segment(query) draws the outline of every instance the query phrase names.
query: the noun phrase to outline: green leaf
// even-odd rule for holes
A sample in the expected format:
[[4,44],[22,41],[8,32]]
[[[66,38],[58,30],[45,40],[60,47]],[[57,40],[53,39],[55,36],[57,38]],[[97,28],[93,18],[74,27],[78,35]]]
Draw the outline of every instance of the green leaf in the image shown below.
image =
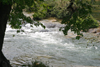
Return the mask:
[[79,41],[80,37],[81,36],[76,36],[76,40],[77,38]]

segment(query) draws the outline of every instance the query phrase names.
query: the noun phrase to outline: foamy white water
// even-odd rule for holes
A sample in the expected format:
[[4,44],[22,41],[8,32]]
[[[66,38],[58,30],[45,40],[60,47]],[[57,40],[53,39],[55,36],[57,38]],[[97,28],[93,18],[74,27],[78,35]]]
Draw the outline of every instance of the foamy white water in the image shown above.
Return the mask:
[[[48,24],[50,22],[47,20],[41,21],[42,23],[44,22],[49,22],[43,24],[47,26],[46,30],[45,28],[44,30],[41,26],[37,27],[36,28],[33,24],[33,27],[30,27],[30,24],[26,24],[26,25],[22,27],[22,30],[26,31],[24,32],[17,33],[15,29],[10,28],[9,24],[7,27],[4,44],[3,51],[6,57],[10,60],[12,65],[20,65],[25,63],[28,62],[36,60],[49,61],[50,63],[48,64],[55,66],[53,67],[58,66],[65,67],[69,65],[88,66],[100,66],[100,43],[99,41],[95,41],[95,36],[92,34],[83,34],[86,35],[79,40],[75,39],[75,36],[77,36],[70,31],[68,36],[64,36],[62,32],[59,31],[59,27],[64,25],[57,23],[52,24],[53,23]],[[51,24],[51,26],[49,25]]]

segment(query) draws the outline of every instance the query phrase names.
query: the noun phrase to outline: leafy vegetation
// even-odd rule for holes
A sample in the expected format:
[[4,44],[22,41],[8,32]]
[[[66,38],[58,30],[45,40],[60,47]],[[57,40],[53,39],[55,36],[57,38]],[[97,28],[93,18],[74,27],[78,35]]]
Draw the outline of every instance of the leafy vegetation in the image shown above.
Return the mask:
[[78,1],[78,0],[72,4],[77,7],[75,8],[77,9],[72,9],[74,10],[70,9],[74,7],[73,6],[69,6],[72,7],[68,10],[69,11],[67,16],[66,14],[66,17],[63,19],[62,24],[66,24],[66,25],[62,30],[65,35],[67,35],[68,30],[71,29],[71,31],[74,31],[74,33],[77,33],[77,37],[76,38],[78,39],[82,36],[84,35],[79,31],[83,30],[81,31],[88,31],[89,28],[96,27],[99,25],[97,21],[92,17],[91,12],[92,14],[92,8],[91,10],[92,6],[91,7],[90,2],[86,1]]
[[[12,28],[21,28],[21,26],[20,26],[22,21],[26,21],[30,23],[32,22],[30,18],[31,17],[28,17],[24,16],[22,12],[25,7],[26,11],[30,11],[29,12],[33,11],[34,13],[33,18],[34,16],[34,20],[38,20],[50,17],[55,17],[59,19],[63,19],[62,22],[62,24],[66,24],[66,25],[63,29],[64,29],[63,31],[62,28],[59,30],[62,30],[64,34],[67,35],[67,31],[70,29],[79,35],[80,35],[80,32],[81,30],[86,31],[90,28],[98,27],[99,23],[98,25],[97,21],[92,17],[91,13],[92,11],[91,7],[92,9],[92,4],[88,3],[90,2],[86,0],[83,1],[79,0],[71,0],[70,2],[73,1],[73,3],[72,8],[73,8],[75,12],[74,12],[70,9],[68,9],[69,4],[70,5],[69,0],[46,0],[41,2],[41,0],[34,1],[33,3],[33,0],[31,4],[26,3],[26,2],[25,0],[26,5],[20,5],[25,3],[23,3],[24,2],[23,0],[21,1],[22,3],[21,3],[18,1],[15,0],[15,3],[13,3],[13,8],[10,14],[10,20],[9,18],[10,22],[11,20],[10,25],[12,25]],[[2,1],[5,3],[6,3],[6,1]],[[23,20],[18,20],[21,19]],[[8,0],[7,1],[8,3]]]
[[[97,23],[97,19],[96,21],[91,14],[92,14],[92,5],[89,1],[85,0],[83,1],[77,0],[73,1],[75,0],[72,0],[73,6],[72,4],[71,8],[68,8],[70,4],[69,5],[69,1],[65,0],[56,0],[58,1],[54,0],[47,0],[47,1],[40,3],[42,2],[37,3],[39,2],[36,2],[37,10],[34,10],[34,16],[33,14],[34,20],[39,20],[45,18],[51,17],[55,17],[60,19],[64,19],[62,20],[62,24],[63,24],[67,25],[65,27],[60,29],[60,31],[64,31],[63,32],[66,36],[68,31],[70,28],[72,32],[73,30],[75,34],[76,32],[78,36],[77,38],[81,36],[83,36],[81,32],[80,34],[80,31],[88,31],[89,28],[94,28],[99,26],[98,21]],[[33,7],[34,9],[34,6]]]
[[[61,19],[65,17],[68,12],[67,11],[68,4],[69,4],[67,0],[60,0],[62,1],[58,0],[48,0],[41,3],[42,2],[35,2],[35,6],[34,4],[31,8],[26,7],[29,9],[27,10],[27,9],[25,10],[30,12],[29,10],[33,11],[32,10],[33,10],[34,14],[33,16],[35,20],[38,20],[49,17],[55,17]],[[36,6],[37,8],[38,9],[35,8]],[[33,8],[34,9],[32,9],[32,8]]]
[[100,21],[100,1],[98,0],[96,0],[93,4],[92,12],[94,12],[92,14],[95,19]]

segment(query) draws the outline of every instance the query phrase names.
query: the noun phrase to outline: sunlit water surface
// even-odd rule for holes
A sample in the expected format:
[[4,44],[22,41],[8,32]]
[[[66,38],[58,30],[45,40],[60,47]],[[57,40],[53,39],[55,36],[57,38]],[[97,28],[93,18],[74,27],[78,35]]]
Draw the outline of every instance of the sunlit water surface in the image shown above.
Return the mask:
[[[84,33],[84,37],[83,37],[79,40],[75,39],[75,34],[72,33],[74,32],[69,31],[69,34],[66,36],[64,36],[62,32],[59,31],[59,27],[64,26],[60,24],[55,22],[53,23],[50,22],[52,21],[44,20],[43,19],[42,24],[44,21],[44,25],[48,26],[46,27],[48,28],[44,29],[40,26],[39,27],[35,27],[33,24],[33,27],[30,27],[30,24],[26,24],[26,25],[22,27],[22,30],[26,31],[24,32],[17,33],[15,29],[10,28],[10,27],[11,26],[7,25],[6,35],[5,36],[5,40],[4,44],[3,51],[6,57],[10,60],[12,65],[19,65],[19,66],[23,64],[30,63],[31,61],[38,60],[45,62],[47,61],[51,67],[53,65],[55,67],[64,67],[72,65],[79,66],[100,66],[100,42],[96,40],[99,39],[95,35],[88,33]],[[47,23],[48,21],[49,23],[49,24]]]

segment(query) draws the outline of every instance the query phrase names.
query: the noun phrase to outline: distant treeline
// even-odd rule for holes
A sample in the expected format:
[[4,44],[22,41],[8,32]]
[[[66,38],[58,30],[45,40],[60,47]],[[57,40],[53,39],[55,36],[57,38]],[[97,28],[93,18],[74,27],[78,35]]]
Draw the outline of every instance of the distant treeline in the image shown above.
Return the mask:
[[69,4],[70,3],[66,0],[46,0],[48,1],[40,2],[35,2],[35,6],[34,4],[33,6],[29,8],[30,7],[26,7],[26,11],[30,12],[34,12],[34,16],[33,14],[34,19],[39,20],[45,18],[51,17],[55,17],[61,19],[65,17],[67,13],[67,8]]

